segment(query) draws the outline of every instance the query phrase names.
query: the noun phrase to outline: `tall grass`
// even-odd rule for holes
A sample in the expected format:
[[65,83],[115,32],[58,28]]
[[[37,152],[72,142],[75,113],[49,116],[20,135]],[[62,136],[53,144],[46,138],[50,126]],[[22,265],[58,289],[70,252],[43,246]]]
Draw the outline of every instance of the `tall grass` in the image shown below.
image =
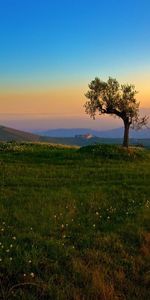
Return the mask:
[[149,224],[150,210],[150,153],[140,149],[130,149],[130,153],[120,153],[120,148],[98,147],[80,149],[51,146],[44,144],[11,144],[0,145],[0,259],[0,291],[2,299],[31,299],[88,300],[141,299],[146,300],[150,298],[149,288],[150,284],[150,228]]

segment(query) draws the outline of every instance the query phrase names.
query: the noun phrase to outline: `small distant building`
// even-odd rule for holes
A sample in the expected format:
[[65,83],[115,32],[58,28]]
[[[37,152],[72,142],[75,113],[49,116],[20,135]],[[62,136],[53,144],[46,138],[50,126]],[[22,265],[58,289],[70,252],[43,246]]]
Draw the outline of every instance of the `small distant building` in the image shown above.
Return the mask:
[[94,137],[92,134],[88,133],[87,134],[79,135],[75,135],[75,138],[90,139]]

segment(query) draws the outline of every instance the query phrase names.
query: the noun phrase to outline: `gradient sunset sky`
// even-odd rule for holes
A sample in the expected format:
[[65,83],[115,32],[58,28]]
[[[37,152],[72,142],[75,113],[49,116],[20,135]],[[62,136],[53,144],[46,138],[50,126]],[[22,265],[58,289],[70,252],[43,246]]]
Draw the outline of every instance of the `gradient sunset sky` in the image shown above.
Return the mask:
[[95,123],[86,116],[83,107],[85,100],[84,94],[88,88],[88,83],[97,76],[104,80],[111,76],[116,78],[122,83],[133,83],[139,92],[137,97],[140,102],[144,112],[150,112],[150,0],[109,0],[105,1],[97,0],[59,0],[55,1],[47,0],[0,0],[0,112],[1,124],[12,126],[21,129],[71,127],[89,127],[102,129],[116,127],[120,124],[112,118],[103,118]]

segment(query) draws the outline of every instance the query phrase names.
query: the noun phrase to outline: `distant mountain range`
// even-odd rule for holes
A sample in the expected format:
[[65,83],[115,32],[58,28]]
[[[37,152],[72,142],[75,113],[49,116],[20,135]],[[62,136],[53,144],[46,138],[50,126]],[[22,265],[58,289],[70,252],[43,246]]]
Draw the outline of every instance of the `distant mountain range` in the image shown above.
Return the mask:
[[[24,142],[46,142],[58,144],[73,145],[83,146],[91,144],[99,143],[112,144],[122,144],[123,128],[120,128],[107,131],[99,131],[91,130],[86,128],[60,129],[46,131],[35,131],[40,134],[30,133],[18,130],[3,126],[0,126],[0,141],[7,142],[11,141]],[[142,131],[142,135],[139,131],[139,136],[134,136],[134,138],[131,138],[130,143],[135,145],[141,144],[146,147],[150,148],[150,131],[146,129]]]
[[[66,137],[64,138],[70,137],[74,137],[80,135],[90,134],[96,137],[105,138],[122,138],[123,136],[123,128],[119,128],[103,131],[94,130],[87,128],[70,128],[72,129],[65,128],[61,128],[59,129],[51,129],[43,131],[44,130],[37,130],[32,132],[35,134],[37,134],[41,136],[54,137],[60,137],[58,138]],[[149,138],[150,138],[150,129],[144,128],[146,129],[144,129],[137,131],[131,129],[130,132],[130,138],[142,139]]]

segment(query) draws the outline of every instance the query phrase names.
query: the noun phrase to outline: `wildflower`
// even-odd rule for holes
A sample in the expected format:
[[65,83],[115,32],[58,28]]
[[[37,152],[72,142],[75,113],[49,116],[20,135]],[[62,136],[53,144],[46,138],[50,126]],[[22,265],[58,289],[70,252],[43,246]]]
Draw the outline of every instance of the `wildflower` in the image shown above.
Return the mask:
[[31,226],[30,230],[32,231],[33,229]]
[[64,224],[63,225],[62,223],[61,228],[64,228]]
[[11,251],[8,249],[5,251],[8,253]]
[[10,248],[14,247],[12,246],[14,245],[10,244]]
[[1,228],[2,233],[4,230],[4,228]]
[[27,262],[30,264],[33,262],[30,260]]
[[12,261],[12,257],[8,258],[11,260],[9,261]]
[[26,277],[26,274],[24,272],[23,276]]
[[99,215],[99,212],[96,212],[96,215]]
[[33,272],[30,273],[31,277],[34,277],[35,276]]
[[0,259],[0,263],[2,261],[1,257]]
[[96,225],[94,223],[93,225],[94,229]]
[[11,238],[14,240],[16,240],[16,237],[14,236]]

